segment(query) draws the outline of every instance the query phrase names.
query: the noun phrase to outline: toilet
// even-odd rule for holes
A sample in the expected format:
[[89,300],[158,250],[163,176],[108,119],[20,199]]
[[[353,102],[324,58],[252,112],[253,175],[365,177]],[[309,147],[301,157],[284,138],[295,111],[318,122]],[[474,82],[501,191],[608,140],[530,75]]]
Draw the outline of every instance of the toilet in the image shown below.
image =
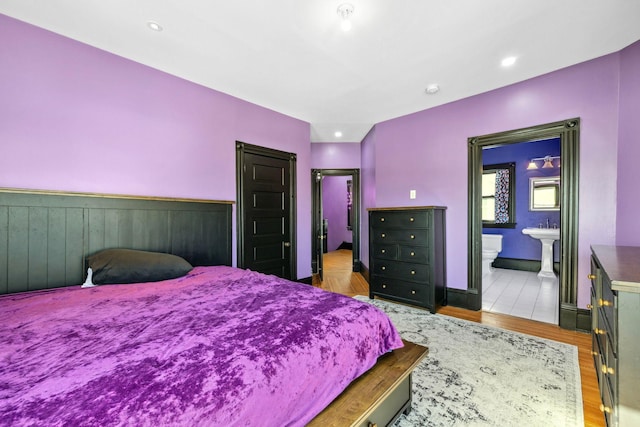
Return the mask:
[[482,275],[484,276],[493,272],[493,268],[491,264],[502,250],[502,240],[503,236],[498,234],[482,234]]

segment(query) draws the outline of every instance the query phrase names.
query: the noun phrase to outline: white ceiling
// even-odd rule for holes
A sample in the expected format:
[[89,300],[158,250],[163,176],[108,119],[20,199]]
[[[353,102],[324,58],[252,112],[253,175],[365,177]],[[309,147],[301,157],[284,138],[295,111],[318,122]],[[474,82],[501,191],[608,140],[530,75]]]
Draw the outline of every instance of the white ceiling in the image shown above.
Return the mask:
[[[640,0],[346,0],[354,6],[352,31],[342,32],[337,9],[342,0],[0,0],[0,13],[7,15],[183,78],[311,123],[311,141],[316,142],[360,142],[375,123],[439,105],[501,87],[619,50],[640,39]],[[513,67],[501,68],[501,58],[516,55],[519,59]],[[440,84],[440,93],[427,95],[424,88],[433,83]],[[149,20],[157,21],[164,29],[160,32],[151,31],[146,24]],[[341,139],[334,136],[336,129],[343,132]]]

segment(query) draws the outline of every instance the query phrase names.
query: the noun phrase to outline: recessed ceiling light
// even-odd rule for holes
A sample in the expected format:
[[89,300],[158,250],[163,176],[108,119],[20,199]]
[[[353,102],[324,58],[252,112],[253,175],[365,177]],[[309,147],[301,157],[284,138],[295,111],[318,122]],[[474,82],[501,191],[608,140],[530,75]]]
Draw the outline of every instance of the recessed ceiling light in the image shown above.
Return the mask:
[[335,137],[337,138],[341,138],[343,135],[344,134],[340,131],[336,131],[334,134]]
[[428,94],[434,94],[438,92],[439,92],[440,89],[438,84],[429,84],[425,90],[425,92]]
[[159,32],[163,30],[163,28],[160,24],[155,21],[147,21],[147,25],[151,30]]
[[504,67],[508,67],[514,65],[518,57],[512,56],[504,58],[501,62],[501,65]]

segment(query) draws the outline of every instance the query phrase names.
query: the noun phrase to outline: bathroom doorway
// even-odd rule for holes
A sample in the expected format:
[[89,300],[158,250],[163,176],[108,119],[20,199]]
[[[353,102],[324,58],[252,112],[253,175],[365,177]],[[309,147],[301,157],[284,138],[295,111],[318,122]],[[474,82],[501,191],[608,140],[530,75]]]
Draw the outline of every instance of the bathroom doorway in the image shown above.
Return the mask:
[[579,134],[580,120],[576,118],[570,120],[488,135],[473,137],[468,139],[469,170],[468,255],[468,287],[466,295],[468,308],[482,310],[483,285],[482,280],[482,234],[483,230],[482,209],[483,152],[485,148],[508,146],[512,144],[527,143],[558,138],[560,142],[561,159],[559,196],[561,205],[559,225],[559,262],[558,324],[563,328],[576,329],[578,321],[577,298],[577,270],[578,192]]
[[[559,191],[561,159],[560,139],[556,137],[550,139],[516,143],[505,145],[482,147],[483,172],[482,182],[482,311],[505,314],[558,325],[559,319],[559,238],[560,208]],[[545,248],[543,252],[542,240],[536,237],[544,237]]]

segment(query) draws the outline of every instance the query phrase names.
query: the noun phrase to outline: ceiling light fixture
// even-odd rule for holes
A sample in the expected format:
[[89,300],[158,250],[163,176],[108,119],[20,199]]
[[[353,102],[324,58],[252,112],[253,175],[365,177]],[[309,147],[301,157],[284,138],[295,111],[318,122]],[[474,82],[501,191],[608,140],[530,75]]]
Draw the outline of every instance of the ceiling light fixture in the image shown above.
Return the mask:
[[436,94],[440,89],[438,84],[429,84],[425,90],[426,93],[432,95],[432,94]]
[[337,14],[342,18],[341,27],[343,31],[347,32],[352,28],[352,24],[350,18],[353,13],[354,9],[353,5],[349,3],[344,3],[339,5],[337,9]]
[[163,28],[160,24],[155,21],[147,21],[147,27],[154,31],[159,32],[163,30]]
[[336,131],[334,134],[335,137],[337,138],[341,138],[343,135],[344,134],[340,131]]
[[501,65],[504,67],[508,67],[514,65],[518,57],[512,56],[504,58],[501,62]]

